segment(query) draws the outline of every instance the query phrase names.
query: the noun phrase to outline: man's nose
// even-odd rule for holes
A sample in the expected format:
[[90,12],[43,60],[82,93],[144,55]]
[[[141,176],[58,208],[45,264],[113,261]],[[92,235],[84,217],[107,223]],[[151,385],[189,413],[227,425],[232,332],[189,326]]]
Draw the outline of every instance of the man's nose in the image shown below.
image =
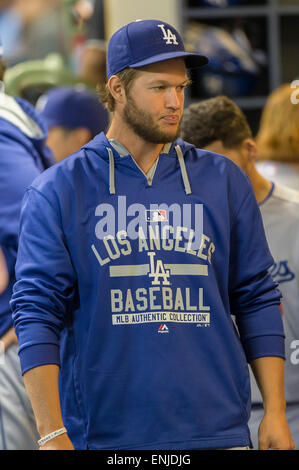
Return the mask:
[[175,109],[179,109],[181,105],[181,100],[179,94],[179,93],[176,88],[169,88],[169,89],[166,95],[166,107],[172,108]]

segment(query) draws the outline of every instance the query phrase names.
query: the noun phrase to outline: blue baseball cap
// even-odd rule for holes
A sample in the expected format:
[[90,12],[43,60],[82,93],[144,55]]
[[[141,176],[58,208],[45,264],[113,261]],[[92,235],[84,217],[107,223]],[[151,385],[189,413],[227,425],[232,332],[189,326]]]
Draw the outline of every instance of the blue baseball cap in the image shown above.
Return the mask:
[[107,111],[102,104],[98,101],[97,97],[90,92],[84,89],[73,87],[56,87],[51,89],[39,98],[36,104],[36,110],[41,117],[46,123],[49,129],[54,127],[61,126],[73,129],[80,127],[88,128],[94,136],[100,132],[107,130],[109,120]]
[[183,57],[185,60],[187,68],[196,68],[206,65],[209,61],[207,57],[198,53],[186,52],[181,36],[174,27],[163,21],[155,20],[138,20],[128,24],[121,28],[112,35],[108,44],[107,55],[107,75],[108,79],[122,70],[126,68],[136,68],[170,59]]

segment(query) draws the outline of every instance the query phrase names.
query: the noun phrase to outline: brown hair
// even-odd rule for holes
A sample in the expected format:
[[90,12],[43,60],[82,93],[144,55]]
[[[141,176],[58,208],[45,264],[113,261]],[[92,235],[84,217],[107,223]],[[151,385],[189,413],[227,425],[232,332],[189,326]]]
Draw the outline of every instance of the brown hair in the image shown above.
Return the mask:
[[5,64],[4,60],[0,59],[0,81],[3,81],[5,70],[6,72],[6,62]]
[[181,128],[181,137],[194,145],[198,148],[203,148],[215,141],[219,139],[226,148],[234,148],[239,147],[245,138],[252,138],[252,133],[246,118],[241,109],[231,100],[225,96],[219,96],[194,103],[184,110]]
[[287,83],[280,86],[269,95],[265,106],[262,112],[259,130],[256,137],[256,141],[258,146],[259,160],[266,160],[285,161],[292,162],[299,161],[299,104],[292,103],[291,96],[294,91],[290,84]]
[[[107,81],[105,84],[97,86],[97,90],[100,100],[105,107],[112,113],[115,109],[115,100],[111,94],[108,85]],[[134,81],[139,73],[139,70],[132,68],[126,68],[117,74],[123,85],[125,90],[126,94],[128,94],[131,88]]]

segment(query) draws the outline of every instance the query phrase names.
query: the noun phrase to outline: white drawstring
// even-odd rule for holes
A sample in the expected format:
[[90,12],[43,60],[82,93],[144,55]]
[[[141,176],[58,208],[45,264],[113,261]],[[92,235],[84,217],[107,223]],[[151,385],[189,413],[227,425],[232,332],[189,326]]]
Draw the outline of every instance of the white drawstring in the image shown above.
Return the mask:
[[[184,158],[182,151],[179,145],[178,144],[175,148],[178,158],[180,166],[183,181],[185,190],[185,192],[187,195],[192,193],[191,188],[189,181],[188,176],[186,169]],[[110,194],[115,194],[115,176],[114,157],[111,148],[107,147],[105,148],[107,149],[109,156],[109,190]]]
[[191,188],[189,181],[188,176],[186,169],[184,158],[182,151],[179,145],[178,144],[175,148],[178,158],[181,170],[185,191],[187,195],[192,193]]
[[110,194],[115,194],[115,180],[114,161],[114,157],[111,148],[107,147],[106,146],[109,156],[109,190]]

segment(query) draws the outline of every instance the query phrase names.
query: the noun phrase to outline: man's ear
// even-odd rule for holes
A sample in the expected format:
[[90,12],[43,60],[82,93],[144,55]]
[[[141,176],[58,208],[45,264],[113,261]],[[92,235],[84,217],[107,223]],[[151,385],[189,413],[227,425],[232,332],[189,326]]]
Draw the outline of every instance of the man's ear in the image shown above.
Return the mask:
[[108,87],[110,91],[111,94],[116,102],[121,104],[124,102],[125,94],[124,88],[122,83],[121,81],[117,75],[112,75],[114,76],[111,76],[108,82]]
[[250,138],[246,138],[242,143],[242,149],[246,154],[246,160],[249,162],[253,162],[256,160],[257,156],[257,146],[254,140]]

